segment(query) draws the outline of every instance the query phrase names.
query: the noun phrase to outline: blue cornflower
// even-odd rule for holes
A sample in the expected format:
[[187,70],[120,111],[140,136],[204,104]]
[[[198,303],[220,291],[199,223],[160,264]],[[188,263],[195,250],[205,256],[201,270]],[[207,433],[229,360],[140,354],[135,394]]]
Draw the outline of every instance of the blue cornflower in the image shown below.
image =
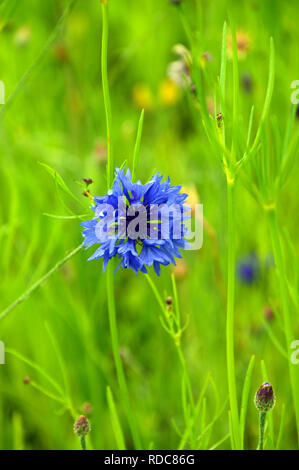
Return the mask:
[[83,235],[84,239],[83,246],[88,247],[99,244],[98,248],[88,260],[103,258],[103,270],[104,272],[110,259],[116,257],[121,261],[117,267],[132,268],[136,274],[139,270],[147,274],[147,267],[154,266],[155,272],[159,275],[161,265],[175,264],[175,258],[182,258],[179,249],[188,249],[188,244],[185,238],[188,232],[184,221],[190,218],[186,213],[191,209],[184,204],[188,195],[180,192],[182,186],[171,186],[169,177],[165,182],[159,173],[155,174],[147,184],[142,184],[139,180],[136,184],[131,181],[131,174],[129,168],[126,172],[122,169],[116,168],[113,186],[104,197],[93,197],[94,203],[92,210],[96,213],[93,219],[80,223],[85,228]]
[[238,260],[237,267],[237,276],[240,282],[244,284],[252,284],[259,278],[260,272],[260,263],[257,254],[253,252],[248,255]]

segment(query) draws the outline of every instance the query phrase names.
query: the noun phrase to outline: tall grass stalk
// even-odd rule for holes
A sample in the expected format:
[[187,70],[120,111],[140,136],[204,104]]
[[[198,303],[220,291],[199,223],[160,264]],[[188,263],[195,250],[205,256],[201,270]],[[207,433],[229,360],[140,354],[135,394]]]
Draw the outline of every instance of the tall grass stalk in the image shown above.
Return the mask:
[[[108,310],[112,347],[116,370],[118,382],[125,410],[135,447],[139,450],[142,448],[140,439],[134,415],[132,409],[126,379],[120,354],[116,315],[114,291],[113,267],[112,263],[108,263],[106,275],[107,277],[107,288]],[[112,127],[112,121],[107,66],[108,42],[108,6],[105,0],[102,4],[102,46],[101,61],[102,83],[106,120],[107,136],[107,188],[110,189],[113,181],[113,149],[111,133]]]
[[[280,234],[280,231],[277,220],[277,213],[275,209],[267,210],[267,216],[271,237],[275,263],[279,276],[279,284],[283,318],[285,338],[286,342],[286,350],[289,351],[290,346],[294,338],[291,320],[289,301],[288,283],[286,270],[285,266]],[[288,357],[289,371],[296,419],[297,433],[298,441],[299,443],[299,411],[298,388],[298,379],[296,367],[291,361]]]
[[234,315],[235,293],[235,225],[234,202],[234,181],[227,178],[227,213],[228,235],[227,277],[227,307],[226,330],[226,343],[227,365],[227,369],[229,396],[232,423],[233,441],[236,448],[240,448],[239,437],[239,419],[237,395],[236,387],[235,370],[234,343]]

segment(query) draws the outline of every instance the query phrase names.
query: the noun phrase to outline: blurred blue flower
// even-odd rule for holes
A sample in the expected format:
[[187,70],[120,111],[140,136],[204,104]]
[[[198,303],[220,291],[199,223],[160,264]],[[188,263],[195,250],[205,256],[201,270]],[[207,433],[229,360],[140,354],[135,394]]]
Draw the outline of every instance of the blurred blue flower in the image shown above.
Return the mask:
[[256,253],[252,252],[250,254],[239,259],[237,263],[236,272],[238,278],[241,283],[250,285],[257,281],[260,275],[260,262],[258,257]]
[[[136,184],[131,181],[131,174],[129,168],[126,172],[122,169],[116,168],[113,186],[104,197],[94,197],[94,204],[91,209],[96,213],[93,219],[80,223],[84,228],[83,234],[84,240],[83,245],[87,248],[93,245],[100,245],[89,260],[103,258],[103,270],[104,272],[110,259],[115,257],[119,258],[120,262],[116,270],[121,266],[125,268],[132,268],[136,274],[139,270],[147,274],[147,267],[154,266],[155,272],[159,275],[161,265],[175,264],[175,258],[182,258],[179,249],[188,249],[188,243],[184,238],[187,234],[187,229],[184,221],[189,217],[186,213],[191,209],[184,204],[188,194],[180,193],[181,186],[171,186],[169,177],[165,182],[158,172],[147,184],[142,184],[139,180]],[[164,216],[168,214],[168,221],[166,228]]]

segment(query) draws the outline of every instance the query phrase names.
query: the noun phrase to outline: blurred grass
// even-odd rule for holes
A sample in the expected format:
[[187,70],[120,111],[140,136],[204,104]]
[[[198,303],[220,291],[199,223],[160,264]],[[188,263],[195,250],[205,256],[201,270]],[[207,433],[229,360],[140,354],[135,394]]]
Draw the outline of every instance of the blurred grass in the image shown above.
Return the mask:
[[[1,118],[0,135],[0,221],[1,311],[71,249],[81,242],[79,221],[48,218],[43,213],[70,215],[66,207],[77,213],[85,213],[80,206],[57,190],[52,178],[37,162],[43,162],[58,171],[88,211],[88,203],[76,181],[89,176],[95,181],[90,190],[95,196],[105,193],[105,121],[100,79],[100,43],[101,21],[99,2],[77,0],[55,42],[43,56],[41,63]],[[177,184],[195,187],[204,206],[204,215],[215,230],[219,246],[221,270],[225,277],[226,243],[225,182],[196,114],[184,92],[178,90],[178,99],[169,106],[161,101],[161,89],[169,62],[176,59],[171,50],[176,43],[188,44],[176,8],[166,0],[158,2],[125,0],[121,3],[111,0],[110,10],[109,71],[111,89],[116,165],[132,161],[140,108],[146,107],[137,175],[145,182],[156,168]],[[34,295],[0,323],[0,338],[8,347],[33,360],[59,383],[63,385],[63,377],[46,325],[50,326],[62,356],[72,401],[78,413],[86,400],[92,404],[92,431],[90,439],[94,448],[109,449],[116,447],[106,394],[107,384],[111,387],[127,448],[133,447],[118,393],[109,335],[105,281],[100,262],[86,263],[87,253],[82,251]],[[159,322],[159,307],[143,276],[120,270],[115,277],[115,295],[123,359],[134,409],[145,447],[176,448],[179,440],[171,420],[181,429],[184,422],[181,404],[181,373],[174,346]],[[297,78],[298,50],[297,1],[249,1],[188,2],[189,15],[195,25],[202,25],[201,52],[209,51],[214,61],[206,63],[206,73],[211,79],[211,94],[219,71],[223,23],[229,10],[238,30],[247,31],[252,41],[247,58],[239,63],[241,74],[248,71],[252,78],[252,93],[246,93],[241,87],[241,104],[246,122],[253,102],[259,115],[263,105],[268,69],[268,37],[273,34],[277,57],[275,90],[271,110],[281,130],[285,127],[290,107],[290,83]],[[190,323],[183,337],[183,346],[195,394],[199,394],[209,372],[214,379],[221,404],[227,399],[225,361],[225,307],[214,272],[212,242],[206,233],[201,251],[186,253],[187,275],[177,283],[183,319],[190,314]],[[69,449],[80,447],[72,431],[73,419],[62,407],[22,381],[25,375],[45,387],[44,378],[28,365],[7,353],[6,366],[0,366],[0,448]],[[289,380],[284,359],[269,337],[263,321],[263,310],[270,302],[280,307],[274,270],[270,269],[256,285],[248,286],[238,285],[236,311],[236,346],[237,386],[240,402],[243,383],[250,358],[254,353],[258,366],[263,358],[277,396],[273,424],[277,440],[282,411],[285,404],[285,425],[280,447],[286,449],[296,448],[296,434],[292,415]],[[1,78],[5,84],[7,98],[13,93],[21,78],[41,52],[69,2],[65,0],[26,0],[26,4],[0,2],[1,38],[0,52]],[[264,260],[272,249],[264,218],[255,202],[242,186],[237,186],[237,250],[239,256],[255,251]],[[296,224],[298,167],[298,162],[281,197],[281,223],[288,227],[298,256],[298,228]],[[256,448],[257,416],[251,398],[263,379],[259,367],[254,367],[245,431],[245,448]],[[213,429],[211,445],[228,433],[226,411]],[[163,296],[171,295],[172,287],[168,267],[162,274],[158,286]],[[214,415],[215,403],[213,388],[209,384],[205,396],[206,413],[210,421]],[[269,326],[278,338],[282,337],[278,316]],[[140,90],[146,90],[146,102],[142,102]],[[220,446],[228,448],[229,439]]]

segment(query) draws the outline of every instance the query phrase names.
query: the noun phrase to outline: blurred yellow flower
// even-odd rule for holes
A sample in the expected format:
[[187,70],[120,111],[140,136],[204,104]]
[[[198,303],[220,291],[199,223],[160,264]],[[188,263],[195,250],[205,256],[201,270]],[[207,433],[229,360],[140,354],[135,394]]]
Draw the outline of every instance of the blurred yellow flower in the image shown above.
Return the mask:
[[177,263],[172,270],[172,273],[177,281],[181,281],[187,277],[188,273],[188,269],[187,265],[185,261],[181,259],[182,260],[177,261]]
[[135,104],[138,108],[142,109],[149,110],[153,108],[153,97],[152,92],[148,85],[144,83],[137,83],[133,88],[133,100]]
[[195,213],[195,208],[198,203],[199,205],[199,197],[196,188],[193,186],[189,187],[182,187],[181,192],[184,193],[188,194],[188,198],[186,200],[186,205],[190,207],[191,207],[191,214],[194,215]]
[[179,99],[179,91],[178,87],[174,81],[169,78],[165,78],[160,84],[159,89],[159,99],[160,103],[166,106],[171,106],[175,104],[176,104]]
[[[251,40],[250,36],[247,32],[239,31],[236,34],[237,47],[238,53],[238,57],[240,60],[244,60],[247,56],[247,55],[251,48]],[[228,58],[232,58],[233,54],[232,45],[232,38],[231,34],[229,34],[227,40],[227,48]]]
[[67,25],[67,30],[71,37],[78,39],[81,39],[86,33],[88,31],[89,25],[87,16],[81,12],[79,13],[74,13],[70,18]]
[[17,46],[22,47],[24,47],[28,45],[28,44],[31,40],[32,35],[30,27],[26,26],[23,26],[17,30],[14,37],[14,42]]

